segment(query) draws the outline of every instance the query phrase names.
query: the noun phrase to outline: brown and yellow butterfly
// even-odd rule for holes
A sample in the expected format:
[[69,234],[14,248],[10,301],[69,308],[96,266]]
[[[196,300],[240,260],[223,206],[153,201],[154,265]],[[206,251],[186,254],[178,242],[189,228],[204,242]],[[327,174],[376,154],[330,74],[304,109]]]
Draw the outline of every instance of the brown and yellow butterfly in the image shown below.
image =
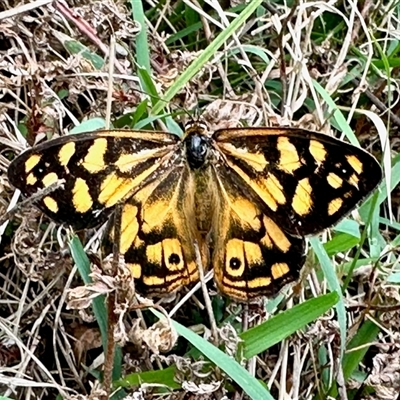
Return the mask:
[[36,201],[37,206],[53,219],[79,229],[93,228],[109,218],[117,204],[121,204],[120,250],[130,268],[139,292],[150,295],[172,292],[199,279],[194,242],[198,243],[204,266],[213,266],[216,285],[223,294],[242,301],[275,294],[287,283],[297,279],[304,262],[304,236],[316,233],[334,224],[349,212],[378,185],[381,179],[381,168],[373,156],[363,150],[323,134],[292,128],[243,128],[219,130],[211,134],[204,124],[195,122],[188,126],[182,139],[171,133],[140,131],[101,131],[57,138],[26,151],[11,163],[8,174],[11,183],[28,197],[43,189],[55,187]]

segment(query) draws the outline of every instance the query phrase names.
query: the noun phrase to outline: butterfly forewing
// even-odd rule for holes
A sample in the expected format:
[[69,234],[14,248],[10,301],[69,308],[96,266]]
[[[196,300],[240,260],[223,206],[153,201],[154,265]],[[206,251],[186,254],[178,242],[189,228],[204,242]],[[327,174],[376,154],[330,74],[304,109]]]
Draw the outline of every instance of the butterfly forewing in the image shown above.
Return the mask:
[[381,168],[373,156],[361,149],[326,135],[299,129],[248,128],[217,131],[214,136],[218,150],[223,153],[224,162],[219,163],[223,167],[228,166],[241,184],[247,187],[250,197],[256,197],[263,202],[263,212],[287,232],[299,236],[303,236],[316,233],[334,224],[349,212],[378,185],[381,179]]
[[[90,228],[104,222],[115,204],[124,201],[140,188],[157,178],[162,179],[163,174],[169,167],[169,159],[174,155],[179,138],[172,134],[153,132],[123,131],[101,131],[85,134],[66,136],[47,142],[26,151],[11,163],[8,173],[10,182],[26,196],[31,196],[43,189],[50,188],[50,192],[34,203],[56,221],[67,223],[77,229]],[[55,185],[55,189],[51,191],[51,185]]]

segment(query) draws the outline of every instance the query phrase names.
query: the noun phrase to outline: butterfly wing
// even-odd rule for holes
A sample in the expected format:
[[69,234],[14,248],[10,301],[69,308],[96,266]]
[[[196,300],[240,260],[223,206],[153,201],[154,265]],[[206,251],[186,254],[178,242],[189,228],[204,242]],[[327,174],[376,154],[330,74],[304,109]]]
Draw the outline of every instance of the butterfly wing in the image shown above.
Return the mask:
[[256,297],[273,295],[286,284],[297,279],[304,262],[304,236],[315,233],[334,224],[375,188],[381,179],[381,169],[376,160],[365,151],[325,135],[299,129],[261,128],[219,130],[213,136],[213,159],[211,163],[216,189],[214,219],[212,225],[213,263],[215,280],[221,292],[242,301],[247,301]]
[[42,190],[50,192],[36,199],[35,205],[52,218],[57,221],[69,224],[76,229],[81,229],[93,227],[105,221],[116,203],[123,202],[139,189],[165,174],[173,160],[176,149],[180,139],[175,135],[159,132],[117,131],[98,131],[91,133],[66,136],[49,141],[24,152],[11,163],[8,171],[9,181],[27,197],[34,195]]
[[[170,292],[182,286],[198,280],[198,275],[193,244],[197,236],[194,213],[194,188],[179,138],[169,133],[136,131],[97,131],[97,132],[59,138],[30,149],[14,160],[9,169],[9,181],[27,197],[41,191],[52,190],[36,199],[35,204],[52,218],[60,222],[69,224],[76,229],[90,228],[100,224],[108,218],[117,204],[121,205],[120,251],[131,270],[138,290],[144,294],[163,293]],[[114,227],[109,232],[110,244],[114,239]],[[51,190],[59,181],[63,183]]]
[[382,177],[382,171],[375,158],[364,150],[323,134],[298,129],[282,128],[248,128],[244,129],[230,129],[217,131],[213,136],[217,150],[224,155],[218,164],[223,168],[229,167],[239,183],[245,187],[249,197],[262,202],[262,211],[286,232],[299,236],[316,233],[334,224],[348,213],[377,186]]
[[262,210],[262,205],[259,200],[249,199],[246,186],[242,185],[229,169],[221,167],[214,171],[214,179],[215,187],[214,216],[211,234],[211,241],[213,245],[213,254],[212,263],[214,270],[214,279],[220,291],[226,295],[241,301],[248,301],[261,296],[271,296],[275,294],[286,284],[298,279],[300,270],[304,263],[304,239],[291,236],[285,232],[267,215]]
[[[186,164],[177,159],[163,179],[158,179],[143,188],[123,205],[121,219],[121,234],[120,251],[125,257],[125,261],[132,272],[137,290],[141,293],[147,295],[157,295],[174,291],[199,279],[194,246],[195,239],[200,243],[201,239],[198,235],[195,222],[194,189],[194,182]],[[207,265],[207,258],[202,261]]]

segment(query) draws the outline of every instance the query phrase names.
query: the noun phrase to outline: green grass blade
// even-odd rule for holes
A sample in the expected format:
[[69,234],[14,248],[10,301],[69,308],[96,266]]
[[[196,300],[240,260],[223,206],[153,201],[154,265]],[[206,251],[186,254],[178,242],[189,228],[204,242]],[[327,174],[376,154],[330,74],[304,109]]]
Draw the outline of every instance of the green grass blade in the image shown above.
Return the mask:
[[[393,191],[400,183],[400,154],[392,159],[392,164],[393,166],[391,170],[391,176],[389,192]],[[387,199],[388,189],[387,191],[386,181],[384,181],[379,185],[378,205],[382,204]],[[373,200],[370,197],[363,205],[363,207],[369,207],[369,203]]]
[[341,351],[341,355],[343,355],[345,349],[346,339],[346,334],[347,320],[346,311],[343,299],[342,292],[340,285],[328,255],[321,242],[317,237],[313,237],[309,239],[309,240],[312,247],[320,263],[329,288],[332,292],[336,292],[339,296],[339,300],[336,305],[336,309],[337,313],[340,333],[341,343],[340,349]]
[[341,252],[345,252],[356,246],[361,241],[357,237],[343,233],[334,236],[333,239],[324,244],[325,251],[326,251],[329,257],[333,256]]
[[[90,266],[90,262],[78,237],[74,235],[69,242],[69,247],[73,258],[78,269],[80,275],[83,281],[86,285],[91,283],[92,281],[89,275],[91,273]],[[101,332],[101,335],[103,339],[107,337],[107,313],[104,301],[104,296],[98,296],[93,301],[93,310]],[[103,346],[105,346],[106,340],[103,340]]]
[[199,31],[202,27],[202,22],[197,22],[199,23],[196,23],[186,27],[175,34],[171,35],[165,42],[166,45],[169,46],[182,39],[189,36],[191,34]]
[[313,321],[326,312],[337,303],[339,297],[336,291],[328,294],[309,300],[292,308],[280,313],[262,324],[243,332],[240,336],[244,343],[244,357],[248,359],[262,352],[281,341],[303,327],[307,324]]
[[114,388],[123,387],[128,388],[134,386],[139,386],[143,383],[151,384],[164,385],[172,389],[178,389],[182,386],[175,381],[176,366],[171,366],[161,370],[148,371],[130,374],[114,383]]
[[[241,365],[232,358],[210,343],[189,329],[178,323],[172,320],[172,323],[177,332],[201,352],[206,357],[228,375],[229,375],[234,382],[241,387],[246,394],[253,400],[273,400],[273,398],[265,387]],[[151,311],[160,318],[165,318],[157,311],[153,310]]]
[[[376,340],[377,336],[380,331],[380,327],[376,324],[370,320],[366,320],[358,330],[355,336],[351,340],[347,347],[347,352],[343,359],[343,363],[342,364],[344,377],[346,381],[350,378],[355,369],[359,366],[370,346]],[[358,350],[352,351],[350,350],[354,348],[358,348]]]
[[199,57],[192,62],[189,66],[168,89],[163,97],[163,101],[157,102],[151,113],[156,114],[160,113],[164,106],[164,103],[170,101],[189,81],[204,65],[216,52],[237,30],[252,14],[258,7],[262,4],[263,0],[252,0],[247,6],[239,15],[239,16],[232,21],[230,25],[219,34],[209,46],[200,53]]
[[[70,251],[79,272],[85,284],[89,284],[92,282],[89,275],[91,271],[90,268],[90,262],[78,237],[74,235],[69,242]],[[93,311],[99,326],[99,327],[101,333],[103,348],[106,352],[107,340],[107,312],[105,304],[105,296],[99,296],[92,300]],[[119,379],[121,377],[122,369],[121,367],[122,363],[122,353],[120,347],[116,346],[114,359],[113,380]]]
[[139,67],[143,68],[147,70],[149,74],[151,74],[150,53],[148,43],[146,27],[146,23],[143,5],[141,0],[130,0],[133,17],[133,19],[140,24],[141,28],[139,33],[136,38],[136,61]]
[[145,93],[149,95],[152,106],[153,105],[158,101],[159,97],[156,86],[153,81],[151,76],[151,72],[150,72],[146,69],[139,66],[137,70],[137,73],[141,83],[141,85],[144,89]]
[[347,234],[357,238],[360,238],[360,228],[359,223],[354,220],[347,218],[345,218],[342,220],[333,227],[333,230],[336,232],[346,233]]
[[[342,365],[343,375],[346,382],[350,379],[360,365],[371,345],[375,342],[380,331],[380,329],[378,325],[367,319],[358,330],[356,334],[349,343],[347,351],[343,358]],[[336,399],[338,395],[337,385],[334,384],[328,394],[332,398]],[[353,348],[358,350],[351,351]]]
[[99,117],[95,117],[82,122],[77,126],[76,126],[71,129],[70,128],[69,134],[78,134],[88,132],[92,132],[98,130],[107,128],[106,127],[106,123],[104,119],[104,118]]
[[64,47],[70,54],[75,55],[79,54],[82,58],[89,62],[94,68],[96,70],[101,70],[104,65],[104,59],[100,56],[93,52],[87,47],[78,41],[63,33],[55,30],[54,29],[53,33],[56,38],[61,42]]
[[332,113],[336,123],[341,131],[345,134],[349,141],[354,145],[359,146],[358,140],[354,133],[343,114],[338,108],[333,100],[329,94],[317,81],[313,80],[313,85],[314,87],[323,99],[329,108],[329,112]]

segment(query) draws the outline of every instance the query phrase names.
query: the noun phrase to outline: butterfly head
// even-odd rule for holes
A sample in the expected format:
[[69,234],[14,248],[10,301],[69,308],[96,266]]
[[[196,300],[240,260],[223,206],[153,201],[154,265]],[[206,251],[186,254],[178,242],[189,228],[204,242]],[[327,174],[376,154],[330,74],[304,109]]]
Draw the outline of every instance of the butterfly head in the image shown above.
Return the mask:
[[188,163],[191,169],[195,170],[206,166],[210,150],[210,146],[211,136],[208,127],[205,123],[196,121],[197,122],[192,122],[186,125],[185,133],[183,141],[185,147],[187,158]]

